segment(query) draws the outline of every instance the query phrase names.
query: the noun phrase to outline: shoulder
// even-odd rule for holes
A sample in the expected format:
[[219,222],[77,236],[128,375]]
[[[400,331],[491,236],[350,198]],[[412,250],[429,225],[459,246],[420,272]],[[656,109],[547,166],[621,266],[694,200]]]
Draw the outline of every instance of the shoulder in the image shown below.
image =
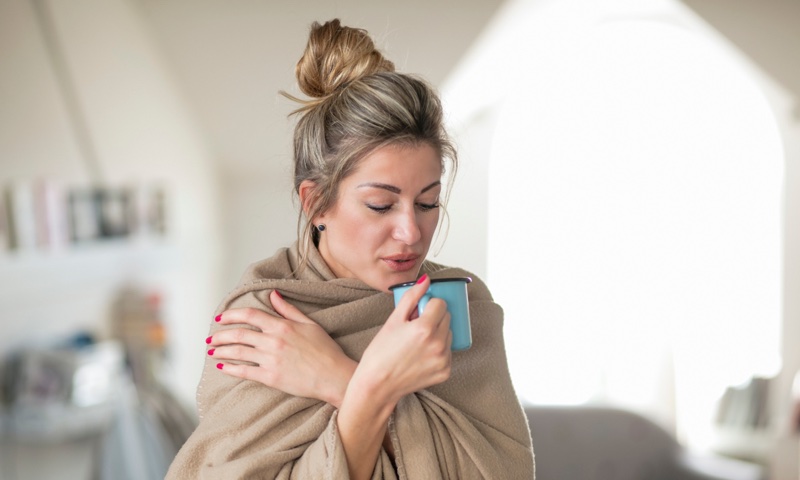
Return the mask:
[[468,289],[470,301],[483,300],[494,301],[491,293],[484,281],[475,274],[467,270],[457,267],[452,267],[429,261],[426,260],[423,264],[422,271],[428,274],[434,279],[440,278],[463,277],[469,277],[471,281],[468,286]]

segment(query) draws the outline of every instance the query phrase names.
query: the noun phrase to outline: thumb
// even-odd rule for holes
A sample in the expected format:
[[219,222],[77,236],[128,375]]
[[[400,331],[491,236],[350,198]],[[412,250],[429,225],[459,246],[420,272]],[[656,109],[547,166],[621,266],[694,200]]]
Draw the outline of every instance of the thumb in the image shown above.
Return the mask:
[[284,299],[278,290],[273,290],[270,294],[270,302],[277,313],[284,318],[295,321],[299,323],[316,324],[316,323],[305,315],[296,307]]
[[405,321],[410,320],[413,313],[417,307],[420,300],[426,293],[430,285],[430,279],[427,274],[423,274],[423,276],[418,279],[416,285],[406,291],[403,295],[395,309],[395,312],[400,315],[393,315],[386,321],[391,321],[396,317],[399,319],[394,321]]

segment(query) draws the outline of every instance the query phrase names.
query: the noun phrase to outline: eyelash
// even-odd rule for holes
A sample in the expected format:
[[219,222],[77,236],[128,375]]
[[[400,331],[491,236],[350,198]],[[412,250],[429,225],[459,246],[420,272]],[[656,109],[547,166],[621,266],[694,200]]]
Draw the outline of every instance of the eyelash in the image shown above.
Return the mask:
[[[391,205],[385,206],[381,206],[371,205],[367,204],[367,207],[371,210],[379,214],[385,214],[391,209]],[[418,203],[416,204],[423,212],[427,212],[440,207],[439,202],[432,204],[428,204]]]

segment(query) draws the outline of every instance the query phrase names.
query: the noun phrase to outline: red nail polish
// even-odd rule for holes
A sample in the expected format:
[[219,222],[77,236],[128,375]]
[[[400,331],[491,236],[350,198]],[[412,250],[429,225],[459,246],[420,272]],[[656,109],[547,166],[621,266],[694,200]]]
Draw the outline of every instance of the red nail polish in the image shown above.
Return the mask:
[[211,356],[214,354],[215,349],[211,348],[213,349],[209,349],[207,352],[208,355]]
[[223,365],[222,363],[218,363],[216,366],[218,370],[219,369],[222,370],[223,369]]
[[427,278],[427,274],[423,274],[417,281],[416,284],[420,284],[424,282]]
[[205,342],[206,344],[210,344],[212,340],[212,336],[210,336],[206,338]]
[[277,290],[275,290],[276,295],[281,299],[283,299],[283,297],[279,291]]
[[215,322],[220,322],[221,318],[221,314],[215,317]]

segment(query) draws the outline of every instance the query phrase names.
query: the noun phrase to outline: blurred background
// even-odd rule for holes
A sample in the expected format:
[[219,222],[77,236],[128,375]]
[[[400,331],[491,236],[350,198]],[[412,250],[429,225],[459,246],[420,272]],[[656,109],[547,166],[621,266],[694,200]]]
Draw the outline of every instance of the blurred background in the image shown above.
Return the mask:
[[311,22],[334,18],[367,29],[398,70],[423,75],[440,90],[461,161],[450,204],[448,233],[437,238],[435,261],[464,267],[486,280],[505,312],[506,344],[514,383],[525,405],[610,405],[648,418],[690,450],[749,461],[774,479],[798,479],[800,446],[800,65],[800,3],[795,0],[499,0],[379,2],[155,0],[0,0],[0,395],[0,478],[159,478],[194,423],[194,394],[205,353],[204,337],[217,304],[249,264],[294,241],[298,214],[291,188],[292,104],[277,92],[297,93],[293,67],[303,50]]

